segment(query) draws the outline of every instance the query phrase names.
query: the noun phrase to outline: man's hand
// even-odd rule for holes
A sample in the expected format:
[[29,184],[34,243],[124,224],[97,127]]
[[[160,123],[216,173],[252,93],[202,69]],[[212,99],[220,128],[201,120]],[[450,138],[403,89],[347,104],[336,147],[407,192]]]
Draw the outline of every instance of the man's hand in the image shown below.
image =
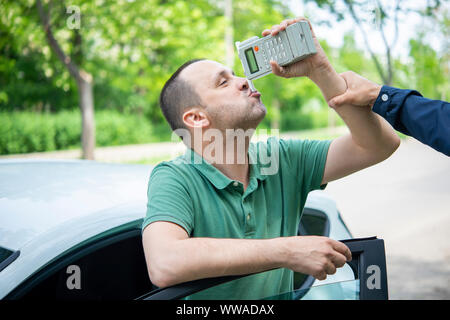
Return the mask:
[[342,267],[346,261],[351,261],[351,252],[345,244],[327,237],[309,236],[282,237],[267,239],[225,239],[215,238],[189,237],[188,233],[180,226],[170,222],[158,221],[150,224],[143,230],[143,246],[151,282],[159,287],[165,287],[183,282],[210,277],[256,273],[279,268],[285,268],[311,275],[320,280],[325,279],[328,274],[334,274],[337,268]]
[[364,107],[368,107],[372,108],[381,90],[382,86],[370,81],[351,71],[347,71],[339,75],[347,82],[347,88],[346,92],[341,95],[337,96],[333,98],[328,102],[329,106],[333,108],[337,108],[345,104]]
[[285,264],[288,268],[298,272],[311,275],[319,280],[324,280],[327,276],[336,273],[336,269],[342,267],[347,261],[351,261],[351,252],[347,246],[341,242],[326,237],[314,236],[298,236],[294,237],[285,238],[285,241],[288,241],[288,253],[285,258],[286,258]]
[[290,25],[300,21],[307,21],[310,27],[317,53],[291,65],[283,67],[279,66],[277,62],[273,61],[270,62],[272,68],[272,72],[276,75],[287,78],[304,76],[311,77],[315,73],[329,68],[330,64],[326,55],[319,43],[315,35],[310,23],[306,18],[298,17],[299,18],[285,20],[278,25],[274,25],[271,29],[267,29],[262,32],[263,36],[271,35],[273,36],[286,29]]

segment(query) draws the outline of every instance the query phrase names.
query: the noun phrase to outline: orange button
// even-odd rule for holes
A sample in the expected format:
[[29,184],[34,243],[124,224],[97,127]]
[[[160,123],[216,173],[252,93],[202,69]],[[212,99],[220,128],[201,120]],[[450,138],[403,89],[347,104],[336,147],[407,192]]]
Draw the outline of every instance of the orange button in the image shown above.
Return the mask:
[[254,48],[255,52],[258,52],[259,48],[260,47],[256,46]]

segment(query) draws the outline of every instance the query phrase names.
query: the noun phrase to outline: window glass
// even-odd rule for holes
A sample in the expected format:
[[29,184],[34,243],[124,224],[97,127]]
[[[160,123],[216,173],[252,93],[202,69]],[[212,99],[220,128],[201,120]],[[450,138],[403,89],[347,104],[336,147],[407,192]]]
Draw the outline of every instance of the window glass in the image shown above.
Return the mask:
[[324,236],[328,236],[327,227],[327,216],[323,213],[319,211],[308,209],[306,208],[303,214],[300,222],[299,231],[299,235],[311,235]]
[[51,299],[74,300],[81,299],[85,300],[124,299],[133,299],[154,289],[149,279],[146,266],[143,250],[141,236],[139,235],[115,242],[90,253],[70,263],[66,263],[52,274],[31,289],[23,298],[28,299]]
[[[328,236],[327,223],[328,223],[327,216],[323,213],[319,211],[307,208],[305,208],[303,214],[301,218],[299,227],[298,231],[298,235],[305,236],[313,235],[322,236]],[[307,281],[309,276],[305,274],[294,272],[294,289],[298,289]],[[312,279],[309,279],[310,284],[312,284]]]
[[357,280],[353,280],[334,283],[319,286],[315,286],[310,288],[298,290],[277,295],[270,297],[264,299],[269,300],[336,300],[360,300],[360,282],[357,278]]
[[[249,285],[236,286],[235,283],[247,279],[249,280],[258,275],[253,275],[235,280],[209,288],[186,297],[183,300],[244,300],[332,300],[359,300],[360,286],[359,279],[348,280],[312,286],[287,292],[265,295],[262,291],[258,290]],[[257,274],[263,275],[268,272]]]

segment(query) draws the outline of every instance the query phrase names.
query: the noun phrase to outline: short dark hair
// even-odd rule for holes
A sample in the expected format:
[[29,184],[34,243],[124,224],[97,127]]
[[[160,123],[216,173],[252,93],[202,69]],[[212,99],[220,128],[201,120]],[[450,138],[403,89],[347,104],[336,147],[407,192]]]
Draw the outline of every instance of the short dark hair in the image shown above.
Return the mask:
[[165,84],[160,95],[160,107],[164,116],[168,122],[173,131],[180,128],[186,128],[181,117],[185,109],[192,106],[201,105],[202,103],[200,98],[191,84],[184,80],[179,78],[179,74],[188,66],[196,62],[204,60],[205,59],[193,59],[186,62],[175,71],[175,72]]

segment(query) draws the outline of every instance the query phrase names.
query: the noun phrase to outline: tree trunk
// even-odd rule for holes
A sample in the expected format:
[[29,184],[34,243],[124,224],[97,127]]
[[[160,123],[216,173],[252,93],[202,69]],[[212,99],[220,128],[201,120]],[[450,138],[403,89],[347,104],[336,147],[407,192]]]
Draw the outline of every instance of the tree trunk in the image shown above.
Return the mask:
[[232,0],[225,0],[225,16],[226,20],[225,35],[225,65],[232,69],[233,69],[234,65],[234,55],[233,32],[233,17]]
[[281,112],[280,111],[281,106],[279,98],[278,98],[280,90],[280,84],[278,80],[279,79],[274,79],[273,88],[273,96],[272,103],[271,108],[272,106],[271,121],[271,128],[274,129],[280,129]]
[[95,129],[94,106],[93,94],[92,77],[88,74],[84,74],[77,79],[77,83],[79,96],[80,108],[82,120],[82,134],[81,138],[82,148],[82,158],[87,159],[94,160],[95,142]]
[[273,110],[271,120],[271,129],[280,129],[280,102],[278,98],[276,97],[274,97],[272,101],[272,108]]
[[[81,140],[82,148],[82,158],[92,160],[94,159],[95,142],[95,127],[94,110],[93,87],[92,88],[93,79],[91,75],[80,68],[72,58],[65,53],[53,34],[49,18],[50,14],[51,0],[48,5],[48,13],[43,6],[41,0],[36,0],[36,4],[40,18],[42,24],[46,35],[47,41],[49,45],[59,59],[65,66],[72,77],[76,80],[79,97],[80,108],[82,119],[82,136]],[[81,36],[76,29],[74,46],[75,48],[75,59],[81,61]]]

